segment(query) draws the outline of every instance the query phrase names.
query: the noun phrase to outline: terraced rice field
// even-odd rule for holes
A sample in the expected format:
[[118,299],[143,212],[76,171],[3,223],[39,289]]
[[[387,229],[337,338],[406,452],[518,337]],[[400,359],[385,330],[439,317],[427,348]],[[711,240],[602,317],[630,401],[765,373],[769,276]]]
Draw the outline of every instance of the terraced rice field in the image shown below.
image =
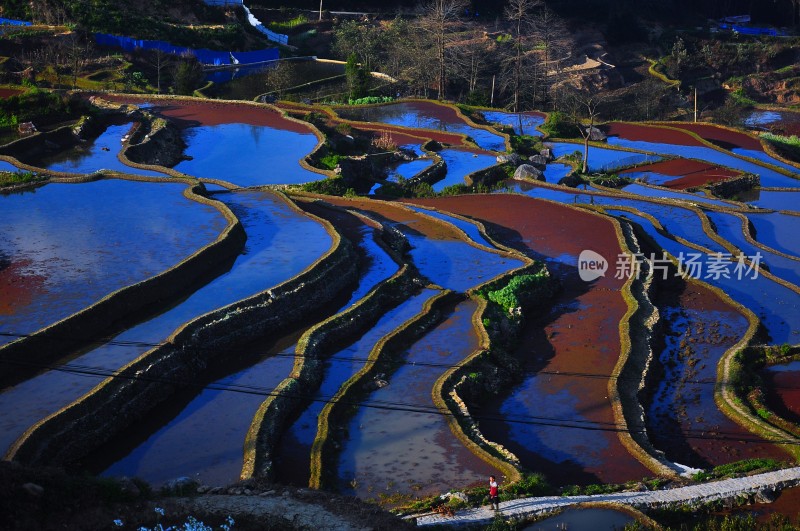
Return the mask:
[[[555,184],[573,170],[568,160],[549,163],[542,182],[507,180],[505,193],[391,201],[365,197],[334,197],[265,187],[298,184],[325,178],[304,159],[323,142],[320,131],[274,107],[187,99],[153,99],[115,96],[116,103],[135,103],[179,126],[186,149],[174,168],[136,169],[125,163],[130,120],[112,123],[81,147],[47,154],[29,150],[1,161],[3,171],[21,167],[60,172],[49,184],[0,196],[5,225],[0,242],[0,446],[9,460],[80,467],[99,474],[137,476],[157,484],[185,475],[214,487],[256,475],[300,486],[321,487],[391,503],[481,484],[490,473],[513,480],[522,472],[541,472],[553,486],[628,482],[759,457],[793,460],[780,443],[797,437],[725,395],[732,374],[725,369],[747,343],[755,350],[800,344],[800,209],[796,200],[799,168],[766,153],[757,139],[747,133],[694,124],[609,124],[609,148],[591,147],[590,167],[620,168],[637,182],[618,190],[599,187],[570,188]],[[384,136],[420,155],[427,139],[441,142],[446,171],[432,190],[472,182],[475,172],[493,167],[507,143],[503,134],[471,122],[450,105],[409,101],[381,106],[325,110],[334,126],[344,120],[367,135]],[[798,422],[797,361],[789,358],[761,370],[766,405],[789,424]],[[762,188],[724,200],[693,188],[745,173],[759,173]],[[380,169],[373,179],[404,183],[434,163],[428,155]],[[482,111],[483,119],[534,134],[544,115]],[[537,278],[533,299],[509,308],[501,306],[510,278]],[[632,252],[648,260],[651,280],[626,273],[623,266]],[[552,144],[556,157],[583,149],[576,143]],[[602,269],[587,270],[585,250],[600,257]],[[675,274],[689,259],[696,275],[688,280]],[[87,177],[101,169],[114,171],[113,178]],[[286,104],[296,117],[309,109]]]

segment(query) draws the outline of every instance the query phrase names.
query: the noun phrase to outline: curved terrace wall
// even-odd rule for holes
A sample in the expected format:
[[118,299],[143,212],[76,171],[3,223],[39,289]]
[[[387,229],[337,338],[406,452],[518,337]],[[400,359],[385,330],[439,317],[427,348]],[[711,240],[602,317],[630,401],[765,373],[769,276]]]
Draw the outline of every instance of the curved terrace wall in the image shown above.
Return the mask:
[[[645,419],[645,411],[639,399],[639,394],[644,388],[648,371],[653,359],[651,343],[653,328],[659,318],[658,309],[651,303],[652,279],[649,275],[649,267],[646,261],[641,265],[641,274],[632,278],[623,289],[623,297],[628,305],[628,310],[620,324],[620,336],[622,340],[622,347],[618,361],[613,370],[609,382],[609,394],[616,421],[627,429],[619,432],[619,438],[628,451],[655,473],[664,476],[676,476],[676,471],[666,459],[663,454],[653,446],[647,435]],[[615,229],[629,251],[634,254],[642,251],[630,225],[615,220]]]
[[[105,380],[87,395],[33,426],[12,446],[5,458],[32,464],[64,465],[78,460],[165,401],[182,386],[181,382],[191,382],[201,378],[210,363],[220,361],[220,356],[233,355],[229,347],[272,333],[276,333],[297,322],[332,299],[339,291],[354,280],[356,274],[354,252],[349,241],[343,239],[330,223],[320,220],[334,240],[329,251],[299,275],[266,291],[201,316],[182,326],[161,345],[145,353]],[[298,208],[286,199],[293,208]]]
[[[326,177],[335,176],[333,172],[322,170],[311,165],[306,159],[324,146],[326,140],[324,135],[312,124],[289,115],[284,109],[268,104],[239,100],[213,100],[214,104],[236,107],[249,107],[255,109],[268,109],[279,113],[282,118],[288,121],[301,124],[319,139],[317,145],[310,154],[297,161],[303,168]],[[211,100],[189,96],[159,95],[152,95],[142,96],[127,94],[112,95],[112,102],[116,98],[128,103],[133,102],[170,101],[193,102],[207,105]],[[125,154],[127,148],[120,153],[119,158],[126,164],[134,167],[164,172],[177,177],[187,176],[173,169],[155,165],[141,164],[129,160]],[[223,186],[232,186],[222,181],[217,181]],[[107,100],[101,100],[106,104],[111,105]]]
[[[742,370],[741,364],[737,360],[737,354],[747,346],[753,343],[760,324],[759,320],[752,311],[735,301],[719,288],[701,281],[689,278],[687,282],[697,282],[720,297],[725,303],[739,311],[748,320],[748,329],[744,336],[720,358],[717,367],[717,379],[714,392],[714,398],[718,408],[727,416],[742,427],[759,436],[771,441],[797,459],[800,459],[800,451],[796,444],[779,444],[783,441],[798,439],[769,424],[753,413],[737,395],[738,372]],[[637,236],[657,248],[657,244],[651,240],[647,234],[636,231]],[[668,258],[677,265],[677,259],[668,254]],[[622,209],[615,207],[618,211]]]
[[245,441],[244,463],[241,475],[242,479],[257,477],[271,478],[273,473],[273,454],[286,427],[297,412],[318,388],[324,374],[324,358],[349,338],[368,330],[379,319],[383,312],[407,299],[415,284],[416,276],[413,268],[406,264],[398,272],[380,284],[354,305],[316,325],[305,333],[298,342],[294,367],[290,376],[277,386],[274,392],[262,404],[255,416]]
[[[89,340],[118,321],[151,305],[164,302],[184,292],[211,269],[241,252],[246,238],[240,222],[226,205],[198,194],[198,185],[184,189],[184,195],[190,200],[214,207],[221,212],[229,224],[215,241],[200,249],[179,263],[157,275],[132,285],[124,287],[111,293],[84,309],[30,335],[19,339],[0,348],[0,360],[22,360],[35,365],[46,365],[60,359],[79,345],[82,340],[70,340],[66,338],[84,338]],[[4,364],[4,368],[0,369],[0,385],[7,384],[18,376],[10,368],[14,364]],[[129,180],[153,182],[168,182],[168,179],[141,177]]]
[[373,346],[363,367],[354,375],[344,383],[319,414],[317,434],[312,446],[311,455],[311,472],[309,486],[313,488],[323,488],[328,483],[327,479],[330,475],[328,468],[332,466],[331,460],[336,451],[332,426],[342,423],[348,415],[347,409],[353,405],[363,391],[362,384],[375,374],[391,372],[388,358],[393,358],[407,346],[414,343],[440,322],[446,311],[460,298],[457,293],[447,290],[427,301],[421,312],[381,339]]

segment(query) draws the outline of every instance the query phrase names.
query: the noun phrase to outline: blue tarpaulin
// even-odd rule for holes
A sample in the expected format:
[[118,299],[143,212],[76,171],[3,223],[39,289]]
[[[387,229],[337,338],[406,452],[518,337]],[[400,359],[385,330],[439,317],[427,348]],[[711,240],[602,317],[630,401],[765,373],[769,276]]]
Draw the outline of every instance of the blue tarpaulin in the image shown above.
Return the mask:
[[243,65],[251,63],[256,63],[275,60],[279,58],[279,50],[275,48],[246,52],[215,51],[206,49],[194,49],[173,45],[164,41],[135,39],[130,37],[118,36],[99,33],[95,33],[95,40],[98,45],[121,48],[126,51],[133,52],[138,49],[145,50],[160,50],[166,53],[177,55],[190,54],[196,57],[200,63],[207,65],[214,65],[218,66],[232,64],[236,62]]
[[720,24],[720,28],[736,32],[745,35],[752,35],[759,36],[757,35],[770,36],[786,36],[786,32],[781,32],[775,29],[771,28],[748,27],[735,24],[726,24]]
[[31,26],[32,24],[31,22],[11,19],[4,18],[0,17],[0,25],[24,26]]

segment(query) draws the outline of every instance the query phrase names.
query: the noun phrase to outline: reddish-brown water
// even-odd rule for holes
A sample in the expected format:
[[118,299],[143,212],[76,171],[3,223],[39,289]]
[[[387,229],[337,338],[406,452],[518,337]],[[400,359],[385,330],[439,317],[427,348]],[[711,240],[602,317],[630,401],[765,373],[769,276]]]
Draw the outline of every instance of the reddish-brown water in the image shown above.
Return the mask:
[[[479,347],[479,340],[472,324],[472,316],[477,309],[476,302],[467,301],[458,305],[452,315],[408,349],[402,366],[386,378],[390,385],[369,393],[348,425],[348,434],[339,456],[337,476],[344,491],[365,498],[373,498],[381,494],[408,494],[427,495],[485,482],[489,475],[499,475],[498,471],[472,454],[453,434],[444,417],[437,412],[430,393],[437,379],[447,370],[446,366],[460,362]],[[397,403],[419,411],[404,411],[374,407],[387,403]],[[415,365],[415,362],[444,364],[441,368]]]
[[413,201],[418,203],[489,222],[496,238],[534,257],[546,260],[551,271],[561,282],[563,288],[546,313],[531,316],[517,352],[526,369],[525,379],[505,396],[481,408],[481,414],[523,422],[481,421],[481,428],[489,439],[503,444],[518,456],[527,468],[544,472],[554,484],[626,481],[650,475],[649,471],[628,453],[615,432],[615,422],[608,396],[608,378],[586,378],[579,375],[609,375],[616,364],[620,350],[619,323],[627,308],[620,291],[624,282],[609,274],[591,283],[580,281],[577,272],[577,257],[583,249],[590,249],[613,261],[622,250],[612,223],[600,217],[564,206],[520,196],[499,195],[471,196]]

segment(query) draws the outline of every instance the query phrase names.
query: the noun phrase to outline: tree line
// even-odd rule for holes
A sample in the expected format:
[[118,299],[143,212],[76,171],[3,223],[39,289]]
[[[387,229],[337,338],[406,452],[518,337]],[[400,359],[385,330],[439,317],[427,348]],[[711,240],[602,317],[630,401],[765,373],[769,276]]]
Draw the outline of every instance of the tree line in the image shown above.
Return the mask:
[[510,0],[494,27],[483,24],[479,27],[469,19],[469,3],[465,0],[429,0],[422,7],[421,14],[414,19],[400,18],[364,22],[349,20],[341,22],[335,29],[333,51],[343,59],[355,57],[364,70],[383,72],[398,80],[409,95],[453,99],[476,105],[503,104],[518,111],[546,106],[552,99],[552,88],[564,78],[563,65],[573,54],[573,42],[565,22],[541,0]]

